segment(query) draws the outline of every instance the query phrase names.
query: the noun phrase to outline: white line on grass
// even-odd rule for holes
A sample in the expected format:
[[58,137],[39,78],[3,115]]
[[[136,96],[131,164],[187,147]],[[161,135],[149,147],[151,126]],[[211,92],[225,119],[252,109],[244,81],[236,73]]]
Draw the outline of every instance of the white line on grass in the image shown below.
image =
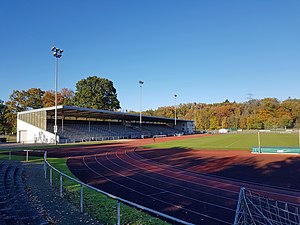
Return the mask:
[[224,147],[229,147],[236,143],[240,141],[241,140],[237,140],[235,141],[230,144]]

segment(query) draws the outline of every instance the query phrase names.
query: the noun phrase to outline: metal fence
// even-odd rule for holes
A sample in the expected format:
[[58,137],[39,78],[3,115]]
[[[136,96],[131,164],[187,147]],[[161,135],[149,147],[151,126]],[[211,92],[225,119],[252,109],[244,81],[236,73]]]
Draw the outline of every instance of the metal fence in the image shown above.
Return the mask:
[[[68,143],[85,142],[101,141],[112,140],[118,140],[127,139],[130,137],[126,136],[90,136],[92,137],[76,138],[61,138],[59,139],[59,143],[64,144]],[[135,136],[138,137],[140,136]]]
[[117,219],[117,224],[120,225],[121,223],[121,203],[125,204],[132,207],[142,210],[142,211],[150,213],[159,217],[164,218],[170,221],[174,221],[174,222],[187,225],[193,225],[193,224],[160,212],[138,204],[132,202],[117,196],[113,195],[89,185],[82,182],[62,172],[50,164],[47,160],[47,152],[43,150],[23,150],[19,151],[12,151],[0,152],[0,155],[5,155],[4,159],[13,160],[23,160],[28,161],[34,157],[38,157],[33,159],[43,160],[44,171],[44,175],[45,179],[49,179],[49,183],[52,188],[54,184],[54,172],[58,173],[59,177],[59,193],[60,197],[63,197],[63,178],[65,178],[73,181],[80,186],[79,203],[79,208],[81,213],[85,212],[84,211],[84,188],[88,188],[104,195],[112,199],[116,200],[117,204],[116,203],[117,211],[116,215]]
[[[49,182],[52,187],[53,183],[53,171],[57,172],[59,175],[59,193],[62,198],[63,194],[63,177],[64,177],[71,180],[80,185],[80,197],[79,204],[80,212],[84,212],[83,196],[84,198],[84,188],[87,188],[95,191],[111,198],[117,201],[117,224],[120,225],[121,223],[121,210],[120,203],[124,203],[125,204],[141,210],[147,212],[154,214],[162,218],[165,218],[169,220],[169,221],[173,221],[182,224],[191,225],[193,224],[182,220],[168,215],[138,204],[132,202],[127,200],[108,193],[92,186],[84,183],[60,171],[51,165],[47,160],[47,152],[45,152],[44,155],[44,173],[45,179],[49,179]],[[47,177],[47,170],[49,170],[49,177]]]
[[[0,155],[4,156],[0,159],[15,160],[20,160],[29,161],[30,159],[30,157],[39,157],[41,161],[42,160],[44,159],[44,155],[45,151],[43,150],[18,150],[14,151],[0,151]],[[34,153],[35,154],[30,154],[30,153]]]

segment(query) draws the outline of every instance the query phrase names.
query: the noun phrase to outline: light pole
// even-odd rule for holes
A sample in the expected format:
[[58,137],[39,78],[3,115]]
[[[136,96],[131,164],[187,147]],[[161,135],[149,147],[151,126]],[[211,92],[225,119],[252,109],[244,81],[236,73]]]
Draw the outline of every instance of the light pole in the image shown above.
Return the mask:
[[[177,117],[176,113],[177,103],[176,102],[177,98],[177,94],[174,95],[175,101],[175,127],[176,127],[177,121],[176,122]],[[176,128],[175,128],[175,129],[176,129]]]
[[300,149],[300,130],[299,128],[298,134],[299,146]]
[[197,113],[196,108],[197,104],[198,103],[194,102],[194,130],[196,131],[197,117]]
[[260,133],[258,130],[258,141],[259,149],[259,153],[263,153],[261,151],[261,142]]
[[57,114],[57,94],[58,78],[58,59],[62,56],[63,50],[55,47],[52,47],[53,55],[56,59],[56,63],[55,76],[55,122],[54,127],[55,141],[55,145],[57,145]]
[[142,87],[144,83],[145,82],[141,80],[139,81],[140,91],[140,129],[142,129]]

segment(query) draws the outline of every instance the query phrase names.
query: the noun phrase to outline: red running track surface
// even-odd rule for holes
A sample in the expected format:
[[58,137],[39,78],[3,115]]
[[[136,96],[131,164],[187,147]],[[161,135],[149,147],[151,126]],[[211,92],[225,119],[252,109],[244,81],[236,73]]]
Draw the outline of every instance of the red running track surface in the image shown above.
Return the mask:
[[[285,174],[282,178],[280,168],[287,170],[283,165],[290,163],[291,166],[297,166],[300,158],[293,156],[269,156],[253,155],[245,151],[222,151],[178,149],[143,149],[138,147],[154,140],[149,139],[144,140],[126,141],[118,143],[51,150],[47,152],[49,156],[69,157],[68,165],[73,174],[86,183],[117,196],[158,211],[195,224],[232,224],[240,187],[245,187],[261,193],[269,197],[297,204],[300,202],[300,195],[297,182],[291,186],[291,182],[278,182],[278,179],[289,180]],[[168,138],[156,139],[156,141],[164,141],[188,137],[172,137]],[[270,172],[270,167],[274,169]]]

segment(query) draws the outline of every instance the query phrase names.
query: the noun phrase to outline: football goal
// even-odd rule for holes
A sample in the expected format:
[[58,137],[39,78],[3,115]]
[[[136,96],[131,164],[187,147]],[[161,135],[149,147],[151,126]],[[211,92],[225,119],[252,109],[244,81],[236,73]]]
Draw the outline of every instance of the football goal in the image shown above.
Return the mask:
[[235,216],[234,225],[287,225],[300,225],[300,205],[296,205],[284,202],[274,200],[253,192],[244,188],[241,188],[240,192]]
[[252,148],[252,153],[281,153],[300,154],[300,130],[298,131],[276,131],[278,132],[262,130],[257,132],[257,136],[258,146]]

